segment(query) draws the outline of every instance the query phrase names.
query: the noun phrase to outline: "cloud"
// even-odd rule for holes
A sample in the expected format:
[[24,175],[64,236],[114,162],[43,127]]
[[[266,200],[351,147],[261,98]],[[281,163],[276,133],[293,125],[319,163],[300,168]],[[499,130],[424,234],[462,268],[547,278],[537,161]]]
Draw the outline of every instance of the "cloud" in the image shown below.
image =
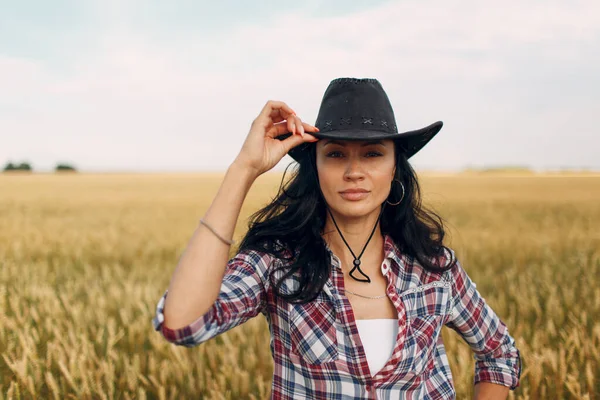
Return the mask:
[[[252,122],[268,98],[287,101],[307,121],[313,123],[327,82],[338,76],[376,77],[382,82],[395,108],[400,129],[413,129],[442,118],[446,125],[437,138],[414,158],[416,166],[457,168],[468,164],[519,163],[540,167],[556,165],[599,165],[597,160],[598,144],[591,135],[596,130],[585,118],[598,111],[600,83],[595,72],[600,66],[600,6],[593,2],[527,2],[479,3],[471,1],[418,2],[391,2],[358,12],[322,16],[315,4],[289,11],[282,10],[218,32],[143,30],[131,22],[136,9],[118,1],[100,14],[102,28],[84,49],[62,70],[57,71],[47,62],[8,56],[0,57],[0,90],[6,94],[0,102],[0,158],[36,158],[38,164],[50,167],[58,156],[89,169],[224,169],[235,158]],[[572,142],[564,142],[565,127],[571,127]],[[540,152],[540,138],[547,147]],[[290,159],[286,157],[279,167],[284,167]]]

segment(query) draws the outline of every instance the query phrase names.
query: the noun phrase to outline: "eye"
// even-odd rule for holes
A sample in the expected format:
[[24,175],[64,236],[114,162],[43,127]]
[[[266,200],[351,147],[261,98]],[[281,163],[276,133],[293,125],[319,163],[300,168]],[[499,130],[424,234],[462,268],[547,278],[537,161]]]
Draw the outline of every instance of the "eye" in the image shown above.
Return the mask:
[[[343,154],[339,151],[333,151],[326,154],[326,156],[330,158],[336,158],[343,157]],[[368,151],[365,156],[368,158],[377,157],[379,157],[383,155],[379,152],[375,151]]]

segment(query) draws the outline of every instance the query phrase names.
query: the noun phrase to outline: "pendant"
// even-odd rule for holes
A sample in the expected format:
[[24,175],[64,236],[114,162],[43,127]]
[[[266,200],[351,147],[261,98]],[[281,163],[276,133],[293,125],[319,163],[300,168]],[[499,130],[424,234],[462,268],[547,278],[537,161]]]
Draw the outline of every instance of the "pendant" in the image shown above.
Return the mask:
[[[355,265],[352,269],[349,274],[351,277],[357,281],[370,283],[371,281],[369,277],[360,269],[360,265],[361,263],[359,259],[355,259],[353,263]],[[362,279],[353,276],[353,272],[357,269],[364,278]]]

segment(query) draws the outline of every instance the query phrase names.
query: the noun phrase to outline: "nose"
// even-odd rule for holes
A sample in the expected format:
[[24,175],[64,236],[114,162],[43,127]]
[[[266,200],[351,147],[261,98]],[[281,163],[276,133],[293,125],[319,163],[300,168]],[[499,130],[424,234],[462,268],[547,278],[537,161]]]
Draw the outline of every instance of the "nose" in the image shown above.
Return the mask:
[[362,165],[359,157],[349,156],[344,175],[344,179],[349,181],[354,180],[360,179],[364,179],[363,165]]

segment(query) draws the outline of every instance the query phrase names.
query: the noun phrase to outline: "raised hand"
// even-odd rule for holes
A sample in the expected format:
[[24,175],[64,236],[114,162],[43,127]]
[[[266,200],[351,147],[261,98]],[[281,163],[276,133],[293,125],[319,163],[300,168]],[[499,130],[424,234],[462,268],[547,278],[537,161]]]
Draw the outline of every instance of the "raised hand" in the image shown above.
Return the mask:
[[[292,148],[305,142],[315,142],[319,139],[307,132],[319,132],[318,128],[302,121],[286,103],[279,101],[269,100],[265,105],[260,113],[252,123],[251,128],[239,154],[235,161],[255,171],[257,177],[275,166]],[[291,136],[283,140],[276,139],[280,135],[291,132]]]

